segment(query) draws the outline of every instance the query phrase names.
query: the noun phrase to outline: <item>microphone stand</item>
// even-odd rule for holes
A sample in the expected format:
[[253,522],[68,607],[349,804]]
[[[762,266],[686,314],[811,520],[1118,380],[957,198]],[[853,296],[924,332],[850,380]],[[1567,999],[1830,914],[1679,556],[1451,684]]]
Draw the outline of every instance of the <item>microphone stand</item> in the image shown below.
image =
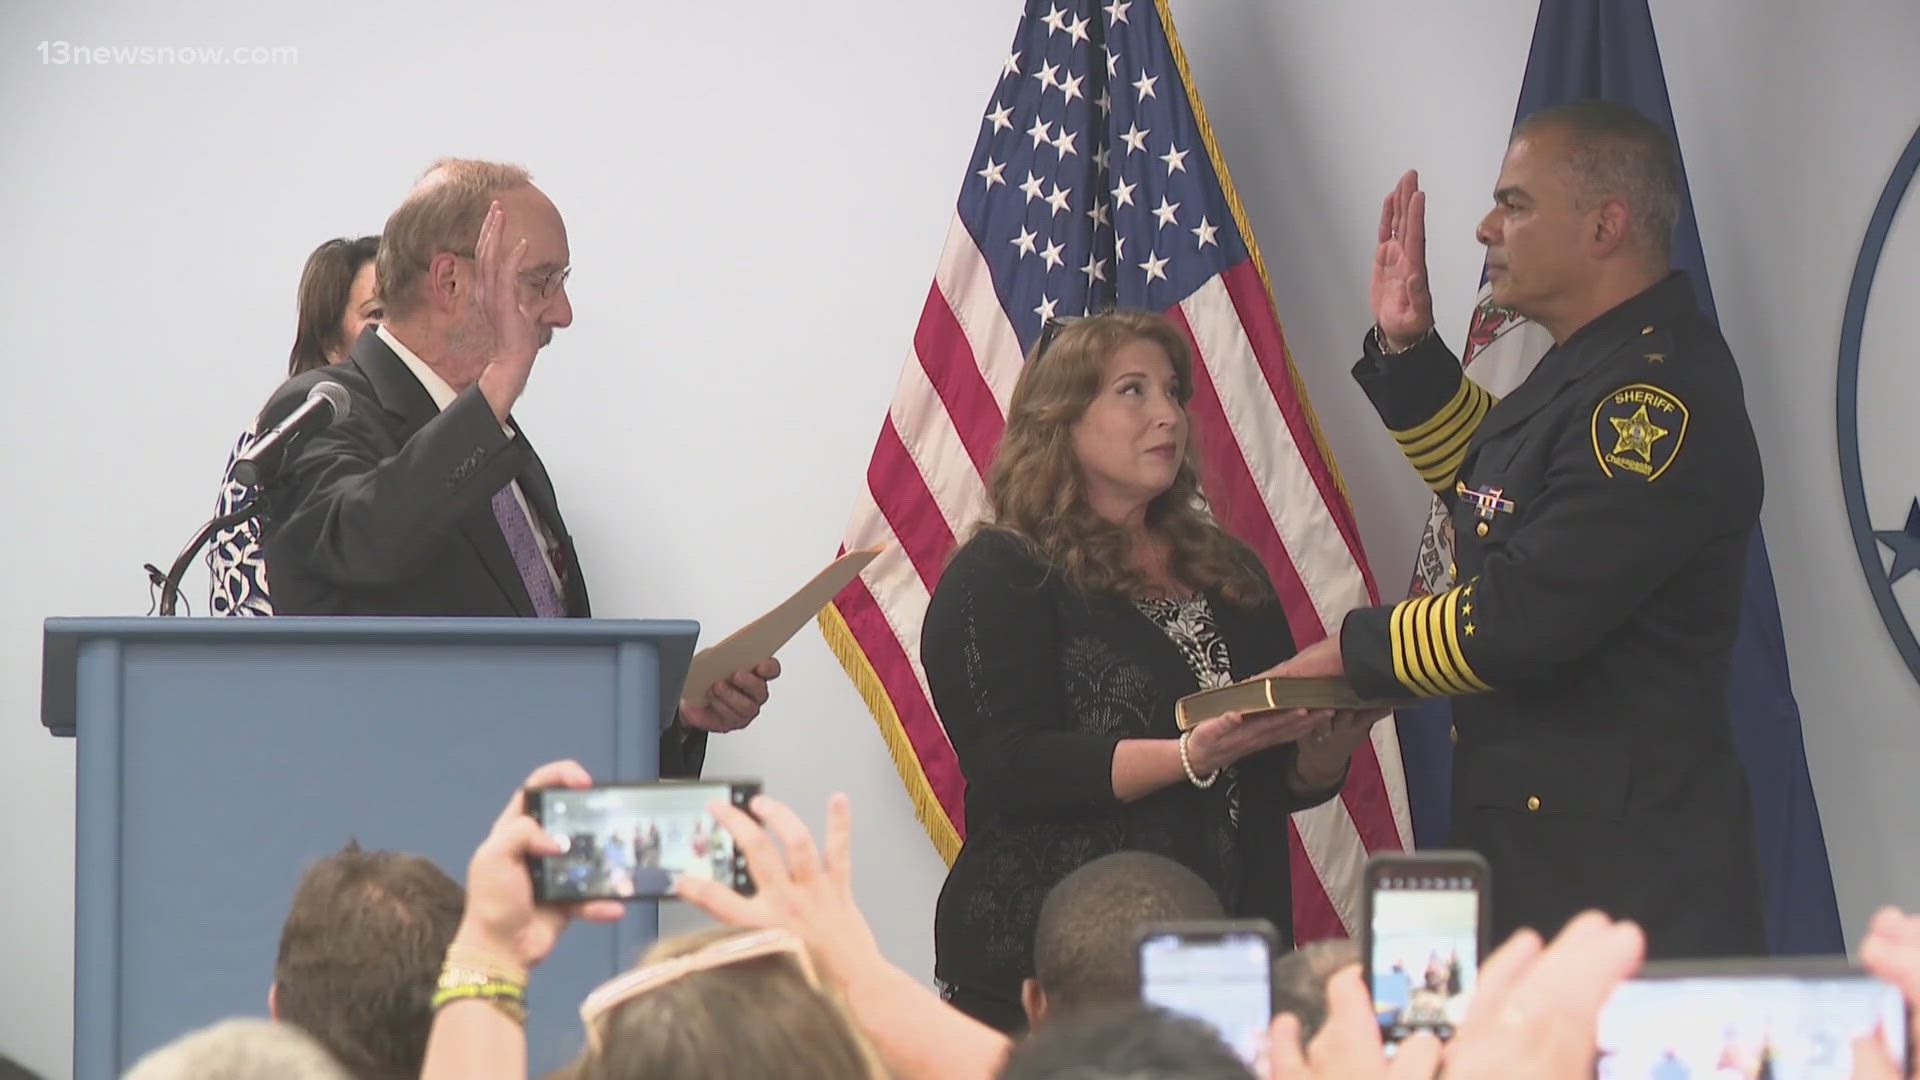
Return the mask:
[[[253,454],[279,443],[279,453],[284,456],[306,433],[301,427],[325,427],[346,416],[351,402],[346,389],[338,383],[321,379],[310,388],[306,401],[271,429],[256,436],[230,463],[226,479],[242,483],[249,490],[236,508],[205,523],[163,576],[153,564],[145,564],[150,582],[161,587],[157,610],[159,616],[172,616],[176,614],[181,580],[192,559],[216,531],[244,522],[261,511],[263,485],[271,481],[273,469],[263,473]],[[312,421],[317,417],[322,421],[316,425]]]
[[163,578],[158,569],[151,564],[145,566],[151,580],[161,585],[157,614],[161,616],[175,616],[181,582],[188,567],[197,553],[217,531],[236,525],[257,515],[262,508],[260,495],[257,490],[244,498],[240,505],[229,513],[215,517],[202,526],[189,543],[181,552]]

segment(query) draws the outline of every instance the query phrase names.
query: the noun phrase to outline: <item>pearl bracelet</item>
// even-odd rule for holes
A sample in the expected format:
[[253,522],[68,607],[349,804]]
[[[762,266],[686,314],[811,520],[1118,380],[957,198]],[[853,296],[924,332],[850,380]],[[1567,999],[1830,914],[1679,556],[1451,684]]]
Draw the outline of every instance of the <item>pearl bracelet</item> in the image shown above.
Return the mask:
[[1204,780],[1196,773],[1190,762],[1188,741],[1191,731],[1181,733],[1178,742],[1180,760],[1187,779],[1197,788],[1204,789],[1211,787],[1218,778],[1219,770],[1215,770],[1207,775]]

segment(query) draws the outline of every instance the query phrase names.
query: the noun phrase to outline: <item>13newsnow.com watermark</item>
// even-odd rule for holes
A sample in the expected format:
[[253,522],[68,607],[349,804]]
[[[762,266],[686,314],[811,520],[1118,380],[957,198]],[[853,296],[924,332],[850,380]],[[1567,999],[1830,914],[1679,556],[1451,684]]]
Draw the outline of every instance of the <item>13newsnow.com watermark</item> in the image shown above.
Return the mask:
[[298,47],[245,45],[233,47],[202,45],[82,45],[63,40],[41,41],[35,49],[43,65],[80,67],[107,66],[286,66],[299,64]]

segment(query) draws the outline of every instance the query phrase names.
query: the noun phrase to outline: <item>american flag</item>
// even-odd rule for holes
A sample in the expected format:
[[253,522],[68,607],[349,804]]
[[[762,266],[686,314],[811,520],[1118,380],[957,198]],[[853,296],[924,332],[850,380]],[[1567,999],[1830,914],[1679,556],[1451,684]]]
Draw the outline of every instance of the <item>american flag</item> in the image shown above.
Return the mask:
[[[844,551],[885,544],[882,555],[821,614],[823,632],[876,717],[921,820],[949,862],[962,841],[964,779],[927,690],[918,655],[921,621],[948,554],[985,513],[984,482],[1025,351],[1049,317],[1122,307],[1163,311],[1189,334],[1196,357],[1192,414],[1209,502],[1221,524],[1261,554],[1300,646],[1320,640],[1347,610],[1377,600],[1351,510],[1291,366],[1257,248],[1194,89],[1163,0],[1031,0],[998,74],[914,340],[845,538]],[[1358,872],[1368,852],[1412,846],[1395,732],[1388,720],[1356,756],[1341,798],[1295,817],[1291,849],[1298,940],[1341,935],[1356,924]]]

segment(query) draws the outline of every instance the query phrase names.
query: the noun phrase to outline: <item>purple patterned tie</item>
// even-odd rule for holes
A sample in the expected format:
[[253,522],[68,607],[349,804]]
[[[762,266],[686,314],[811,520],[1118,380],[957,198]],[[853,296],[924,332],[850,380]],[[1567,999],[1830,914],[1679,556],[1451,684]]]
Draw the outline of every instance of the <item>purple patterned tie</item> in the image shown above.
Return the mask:
[[544,619],[564,616],[564,607],[540,550],[540,542],[527,515],[522,509],[510,484],[495,493],[492,499],[492,506],[524,584],[531,598],[537,616]]

